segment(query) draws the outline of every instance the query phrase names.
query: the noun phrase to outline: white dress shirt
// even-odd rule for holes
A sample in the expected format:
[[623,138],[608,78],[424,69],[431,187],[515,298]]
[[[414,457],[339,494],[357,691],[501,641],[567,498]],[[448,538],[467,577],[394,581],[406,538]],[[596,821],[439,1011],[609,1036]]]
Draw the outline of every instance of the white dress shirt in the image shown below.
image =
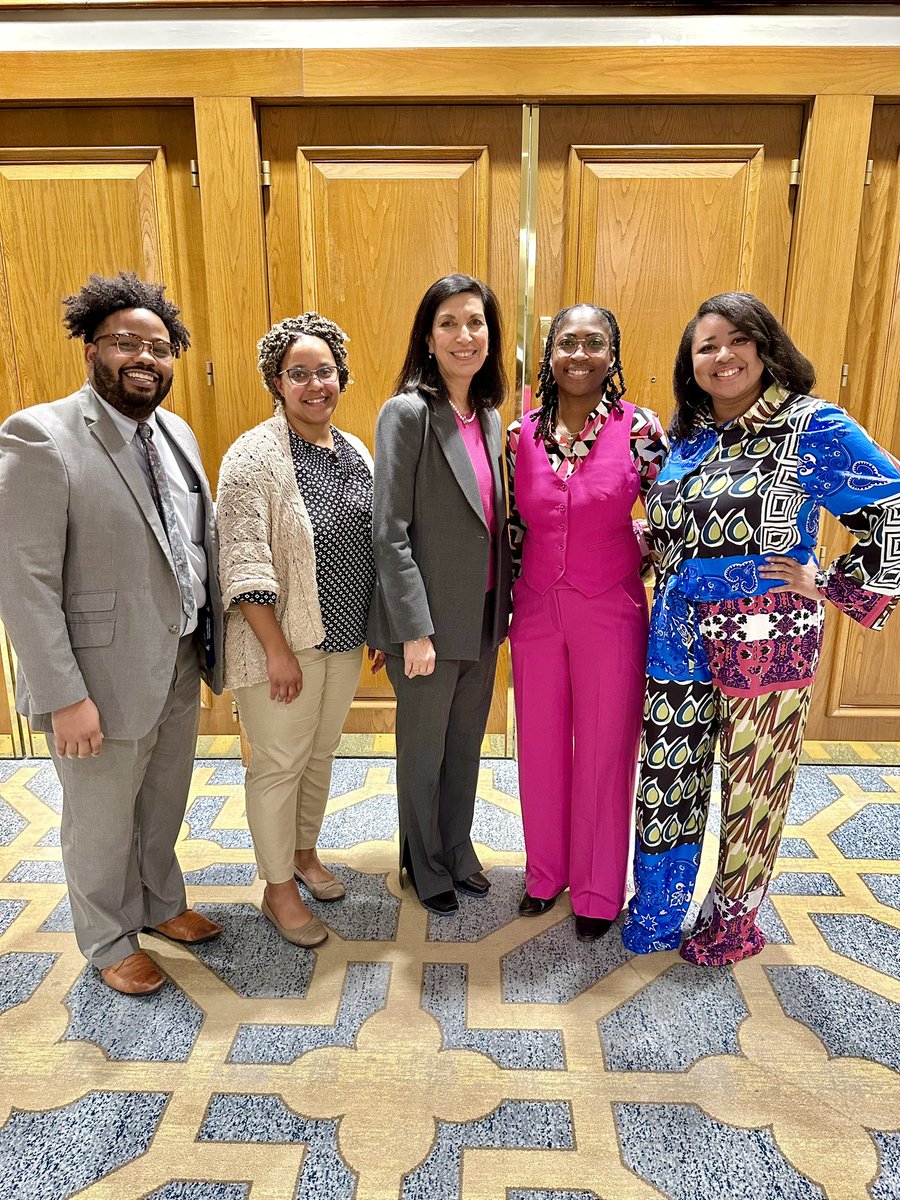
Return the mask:
[[[186,550],[195,599],[195,607],[191,616],[182,615],[181,637],[194,632],[198,623],[198,612],[205,604],[208,569],[204,543],[204,502],[195,473],[182,454],[166,435],[153,412],[146,420],[153,433],[153,440],[168,479],[175,510],[177,526]],[[137,432],[138,422],[117,410],[94,390],[94,394],[109,414],[124,440],[130,447],[146,478],[152,495],[148,462]]]

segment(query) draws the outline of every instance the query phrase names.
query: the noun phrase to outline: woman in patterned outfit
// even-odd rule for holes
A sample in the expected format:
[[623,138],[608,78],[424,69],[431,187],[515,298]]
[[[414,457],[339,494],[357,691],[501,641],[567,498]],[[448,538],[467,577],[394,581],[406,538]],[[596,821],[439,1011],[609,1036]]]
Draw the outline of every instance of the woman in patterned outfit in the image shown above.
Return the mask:
[[[815,371],[762,302],[747,293],[728,293],[706,300],[684,332],[673,371],[676,402],[671,455],[648,497],[648,516],[657,559],[657,584],[651,620],[635,857],[635,891],[622,939],[636,953],[678,948],[696,877],[710,794],[714,749],[718,738],[722,771],[722,824],[717,874],[693,930],[680,947],[681,957],[696,964],[721,966],[758,953],[766,941],[755,920],[773,870],[799,757],[820,650],[825,599],[868,628],[881,629],[900,595],[900,466],[842,409],[810,394]],[[814,553],[823,506],[856,537],[857,546],[820,571]]]
[[546,912],[568,885],[578,938],[591,942],[605,933],[624,905],[629,836],[645,678],[647,607],[640,571],[642,557],[630,513],[635,501],[656,480],[668,447],[657,414],[625,402],[618,323],[611,312],[592,305],[577,305],[558,313],[551,325],[539,377],[540,407],[512,425],[506,438],[512,537],[516,565],[511,642],[518,740],[520,790],[527,856],[525,893],[519,907],[524,916]]
[[[287,940],[308,947],[324,941],[328,932],[302,901],[295,879],[318,900],[333,901],[345,895],[343,885],[318,859],[316,844],[329,791],[333,758],[359,678],[368,610],[375,577],[371,545],[372,509],[372,459],[362,442],[330,424],[340,396],[350,380],[344,334],[334,323],[314,312],[277,323],[259,343],[259,369],[275,403],[275,415],[242,435],[223,457],[216,508],[221,542],[220,569],[226,615],[225,654],[226,686],[233,689],[253,753],[246,777],[246,809],[260,876],[267,882],[261,910]],[[374,672],[384,661],[370,650]]]

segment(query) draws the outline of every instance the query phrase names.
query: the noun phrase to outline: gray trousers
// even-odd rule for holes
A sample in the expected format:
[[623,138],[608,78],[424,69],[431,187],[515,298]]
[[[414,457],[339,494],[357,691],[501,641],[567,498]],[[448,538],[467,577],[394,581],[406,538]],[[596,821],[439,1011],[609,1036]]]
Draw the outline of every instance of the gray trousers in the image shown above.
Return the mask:
[[396,728],[397,778],[401,866],[405,861],[411,866],[418,895],[424,899],[453,889],[453,880],[464,879],[482,868],[470,839],[481,747],[491,703],[498,650],[488,648],[479,660],[437,660],[433,675],[406,678],[402,657],[387,655],[386,668],[397,698]]
[[137,936],[142,927],[158,925],[183,912],[187,906],[183,877],[174,849],[184,814],[192,773],[199,719],[199,658],[193,636],[181,638],[172,683],[157,723],[142,739],[104,741],[98,758],[70,759],[56,755],[52,732],[47,738],[63,791],[61,845],[77,943],[84,956],[98,969],[114,964],[141,948]]

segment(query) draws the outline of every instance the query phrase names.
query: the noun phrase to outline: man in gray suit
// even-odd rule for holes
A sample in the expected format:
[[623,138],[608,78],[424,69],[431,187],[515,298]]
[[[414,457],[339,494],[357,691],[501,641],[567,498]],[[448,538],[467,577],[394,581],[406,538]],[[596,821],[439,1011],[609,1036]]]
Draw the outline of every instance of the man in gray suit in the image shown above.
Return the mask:
[[122,272],[112,280],[96,276],[65,302],[68,336],[83,339],[88,382],[72,396],[17,412],[0,425],[0,613],[18,656],[17,708],[47,739],[63,790],[61,845],[78,946],[110,987],[128,994],[147,994],[162,987],[166,979],[137,941],[141,929],[193,944],[215,936],[221,927],[187,907],[184,881],[174,850],[189,790],[199,718],[200,675],[221,692],[222,614],[212,499],[195,437],[183,419],[158,408],[173,383],[173,361],[190,342],[176,306],[164,298],[164,289]]

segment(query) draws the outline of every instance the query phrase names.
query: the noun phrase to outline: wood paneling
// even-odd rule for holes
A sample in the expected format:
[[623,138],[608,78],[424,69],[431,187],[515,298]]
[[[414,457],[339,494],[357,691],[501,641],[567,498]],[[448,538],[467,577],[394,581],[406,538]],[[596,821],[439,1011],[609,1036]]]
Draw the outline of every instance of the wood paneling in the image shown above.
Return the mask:
[[[353,385],[342,399],[335,422],[361,437],[372,447],[376,414],[389,395],[402,362],[415,310],[426,288],[440,275],[459,270],[479,275],[495,287],[506,322],[503,351],[511,381],[515,362],[514,324],[521,152],[521,109],[517,108],[269,108],[261,111],[263,156],[271,162],[272,185],[266,225],[273,320],[312,308],[335,320],[348,334]],[[365,666],[348,731],[377,732],[393,728],[393,704],[385,673],[373,680]],[[508,663],[503,656],[488,732],[507,734]],[[511,420],[515,406],[511,395],[502,416]]]
[[[92,272],[112,275],[118,268],[132,270],[145,280],[164,281],[175,277],[164,150],[160,146],[140,148],[35,148],[31,150],[0,148],[0,260],[10,326],[3,339],[13,354],[0,369],[0,389],[6,397],[16,395],[21,408],[76,391],[85,378],[82,341],[67,341],[61,329],[59,304],[48,303],[48,297],[60,298],[76,291]],[[187,415],[177,382],[171,394],[170,407]],[[53,348],[49,353],[33,353],[34,348]]]
[[129,51],[16,52],[0,53],[0,99],[44,101],[116,100],[135,99],[150,101],[184,100],[199,96],[252,97],[256,96],[295,97],[302,94],[302,51],[294,49],[184,50],[161,49]]
[[259,99],[452,99],[470,102],[480,99],[524,100],[629,97],[811,97],[818,94],[900,95],[900,51],[888,46],[806,47],[614,47],[539,47],[380,48],[289,49],[8,52],[0,55],[0,99],[41,101],[99,99],[169,100],[200,96],[244,96]]
[[[629,401],[651,407],[667,420],[672,408],[671,366],[683,327],[705,297],[738,286],[756,292],[779,313],[782,309],[791,233],[790,161],[799,154],[803,111],[800,106],[647,106],[544,106],[541,110],[536,292],[539,315],[550,317],[562,306],[582,299],[613,309],[619,320]],[[534,330],[534,362],[540,362],[539,330]]]
[[[850,305],[851,316],[845,346],[836,339],[849,370],[847,388],[829,392],[821,383],[816,390],[837,400],[887,449],[900,458],[900,106],[875,107],[867,155],[872,161],[872,184],[862,189],[860,222],[855,257]],[[900,738],[900,625],[895,614],[882,632],[872,632],[831,611],[822,675],[814,700],[809,736],[820,739],[890,740]],[[823,533],[829,559],[849,544],[849,539],[835,522],[829,521],[829,533]],[[845,234],[843,244],[849,254],[849,237]],[[900,544],[893,554],[900,561]]]
[[818,387],[823,395],[838,396],[844,343],[822,312],[823,286],[827,287],[829,309],[840,314],[849,311],[872,111],[871,97],[819,96],[814,103],[807,128],[802,157],[802,175],[786,307],[785,322],[794,341],[816,366]]
[[826,93],[896,95],[900,90],[900,54],[895,47],[619,47],[471,47],[463,49],[428,48],[352,50],[308,49],[303,54],[303,95],[310,98],[351,97],[407,97],[411,99],[517,97],[533,100],[621,97],[803,97]]
[[268,329],[269,319],[259,155],[255,117],[249,98],[198,98],[195,107],[202,216],[211,321],[210,328],[214,382],[215,409],[218,415],[218,442],[210,466],[214,482],[222,454],[240,433],[271,414],[271,402],[261,385],[256,366],[256,343]]
[[198,193],[191,187],[190,162],[195,155],[192,114],[189,107],[0,110],[0,287],[7,289],[6,304],[0,304],[0,336],[16,353],[0,356],[0,414],[31,403],[56,399],[79,387],[85,378],[81,349],[66,338],[59,301],[79,288],[91,272],[108,274],[124,268],[164,281],[192,334],[192,348],[176,363],[175,382],[168,405],[187,418],[197,433],[206,464],[216,444],[215,411],[208,393],[203,363],[209,357],[208,314]]

